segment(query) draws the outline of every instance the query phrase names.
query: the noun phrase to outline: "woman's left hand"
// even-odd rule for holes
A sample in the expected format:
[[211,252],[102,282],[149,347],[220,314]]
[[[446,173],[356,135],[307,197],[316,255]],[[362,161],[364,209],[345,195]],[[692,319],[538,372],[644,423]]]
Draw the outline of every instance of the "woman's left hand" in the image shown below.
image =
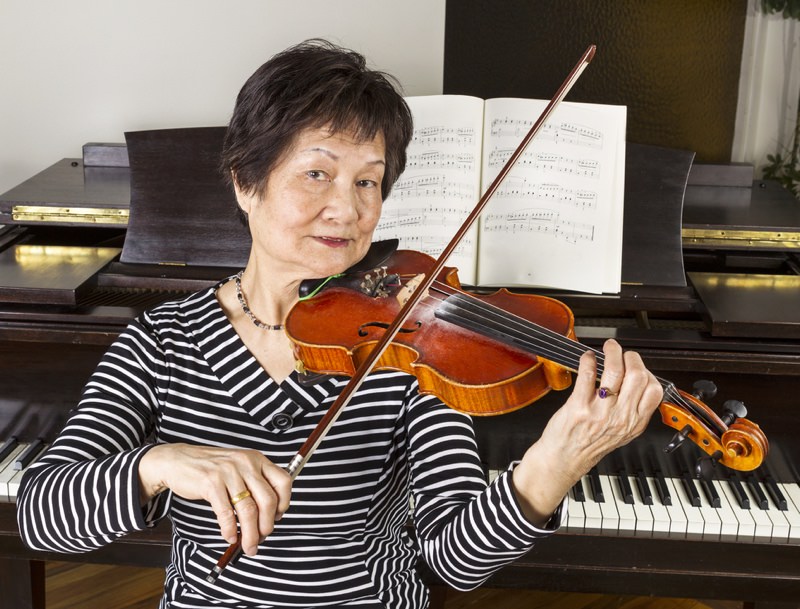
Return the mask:
[[538,441],[530,447],[513,473],[513,485],[526,514],[534,523],[544,524],[572,486],[607,454],[643,433],[663,397],[663,390],[660,383],[644,365],[638,353],[624,352],[616,341],[608,340],[604,346],[605,360],[599,390],[596,385],[597,363],[593,352],[587,352],[582,355],[572,394],[566,402],[551,418]]

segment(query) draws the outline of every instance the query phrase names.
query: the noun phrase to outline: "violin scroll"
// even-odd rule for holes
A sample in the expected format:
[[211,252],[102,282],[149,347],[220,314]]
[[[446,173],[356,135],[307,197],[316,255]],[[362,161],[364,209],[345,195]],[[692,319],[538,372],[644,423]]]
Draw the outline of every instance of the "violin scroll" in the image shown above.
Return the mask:
[[[757,424],[745,418],[747,412],[743,403],[735,400],[725,401],[725,413],[720,417],[712,410],[695,394],[689,394],[669,386],[665,392],[665,398],[660,407],[662,422],[678,431],[664,450],[671,453],[688,438],[709,455],[700,459],[697,468],[698,477],[705,477],[717,462],[729,468],[741,471],[750,471],[760,466],[769,451],[769,444],[766,436]],[[713,394],[715,391],[702,391],[703,395]]]

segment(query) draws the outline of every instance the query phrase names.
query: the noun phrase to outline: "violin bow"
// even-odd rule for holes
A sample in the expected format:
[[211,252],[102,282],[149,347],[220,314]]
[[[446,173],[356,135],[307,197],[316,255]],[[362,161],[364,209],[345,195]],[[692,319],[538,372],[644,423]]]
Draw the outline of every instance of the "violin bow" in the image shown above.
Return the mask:
[[[466,219],[443,250],[433,266],[416,287],[384,334],[358,368],[347,384],[285,469],[293,481],[303,468],[345,408],[397,334],[417,304],[429,290],[450,256],[477,219],[488,202],[514,165],[555,109],[565,97],[595,55],[597,45],[590,45],[583,54],[515,150],[481,197]],[[225,567],[241,553],[240,540],[230,546],[207,577],[208,582],[213,583]]]

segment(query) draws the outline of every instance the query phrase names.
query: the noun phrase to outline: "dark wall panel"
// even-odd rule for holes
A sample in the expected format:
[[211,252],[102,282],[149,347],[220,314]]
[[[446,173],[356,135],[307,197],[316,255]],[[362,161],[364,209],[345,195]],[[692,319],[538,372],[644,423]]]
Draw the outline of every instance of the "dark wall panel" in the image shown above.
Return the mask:
[[568,98],[577,101],[628,105],[628,141],[695,151],[700,162],[729,162],[734,128],[747,0],[448,0],[446,14],[444,92],[473,95],[485,98],[507,96],[549,99],[589,43],[598,45],[597,55]]

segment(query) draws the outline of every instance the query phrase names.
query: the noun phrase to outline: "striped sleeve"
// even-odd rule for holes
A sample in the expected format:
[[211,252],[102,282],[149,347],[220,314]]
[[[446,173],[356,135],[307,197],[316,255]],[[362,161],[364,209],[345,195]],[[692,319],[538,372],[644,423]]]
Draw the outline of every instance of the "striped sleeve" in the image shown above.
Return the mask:
[[429,567],[447,584],[459,590],[470,590],[482,584],[494,572],[527,552],[537,539],[550,535],[559,527],[565,510],[563,502],[545,529],[537,528],[527,521],[521,510],[512,488],[513,465],[487,487],[479,459],[472,426],[469,417],[443,405],[436,398],[420,397],[410,410],[409,435],[415,526],[421,551]]
[[151,430],[157,399],[153,378],[163,367],[160,352],[144,322],[134,321],[105,354],[86,386],[78,406],[71,414],[63,431],[42,457],[27,470],[22,481],[18,499],[17,516],[22,539],[32,549],[71,553],[85,552],[109,543],[121,535],[150,526],[166,513],[168,493],[143,508],[139,502],[138,462],[151,445],[146,443]]

